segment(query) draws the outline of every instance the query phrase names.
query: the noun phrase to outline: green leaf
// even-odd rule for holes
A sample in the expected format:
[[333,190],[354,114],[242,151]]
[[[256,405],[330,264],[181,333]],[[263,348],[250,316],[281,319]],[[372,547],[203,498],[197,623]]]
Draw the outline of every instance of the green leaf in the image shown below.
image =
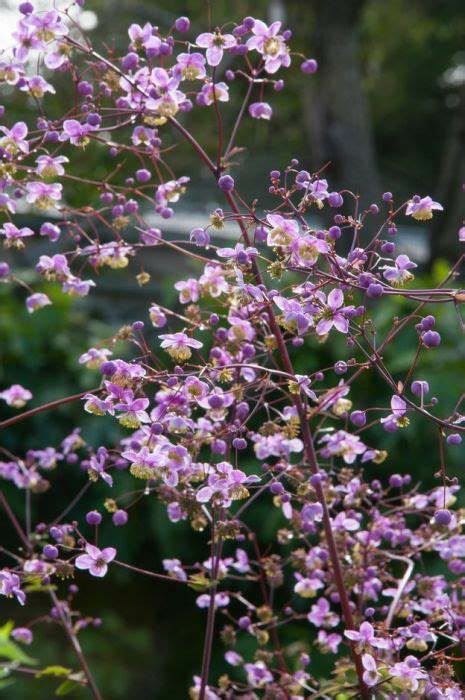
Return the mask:
[[68,694],[82,685],[71,679],[67,679],[56,688],[55,693],[56,696],[63,696]]
[[44,676],[51,676],[55,677],[68,676],[72,673],[72,669],[67,668],[59,665],[51,665],[37,672],[36,678],[40,678]]

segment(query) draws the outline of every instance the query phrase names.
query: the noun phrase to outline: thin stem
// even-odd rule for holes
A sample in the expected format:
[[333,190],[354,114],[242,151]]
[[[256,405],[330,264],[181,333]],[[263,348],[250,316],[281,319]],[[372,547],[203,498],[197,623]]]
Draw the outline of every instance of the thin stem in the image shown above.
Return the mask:
[[4,429],[12,425],[27,419],[35,415],[68,403],[74,402],[89,393],[96,393],[102,390],[100,387],[99,388],[87,390],[64,398],[55,400],[24,412],[7,420],[0,422],[0,430]]
[[50,590],[49,592],[58,613],[64,629],[69,639],[75,653],[80,663],[82,669],[87,679],[90,690],[95,700],[102,700],[102,696],[96,684],[81,648],[79,641],[63,609],[61,604],[53,590]]
[[31,544],[28,539],[20,524],[15,515],[11,509],[7,500],[3,492],[0,490],[0,502],[7,515],[16,531],[18,535],[28,550],[31,549]]

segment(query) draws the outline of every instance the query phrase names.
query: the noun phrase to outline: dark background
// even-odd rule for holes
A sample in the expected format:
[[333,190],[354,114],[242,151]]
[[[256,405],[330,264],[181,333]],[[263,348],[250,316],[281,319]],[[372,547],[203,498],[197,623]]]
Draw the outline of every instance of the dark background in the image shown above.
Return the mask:
[[[240,188],[250,199],[266,190],[268,169],[281,167],[296,156],[311,171],[330,161],[326,173],[332,188],[347,187],[362,195],[364,203],[377,202],[385,189],[404,199],[415,193],[430,194],[444,205],[446,212],[427,225],[404,227],[401,232],[404,249],[422,262],[417,284],[437,285],[458,253],[457,232],[464,216],[465,146],[465,4],[460,0],[303,0],[210,2],[214,26],[252,14],[265,20],[280,19],[294,31],[293,48],[319,60],[320,70],[315,76],[303,76],[297,65],[283,74],[287,89],[270,97],[275,115],[270,124],[245,121],[237,143],[245,149],[237,158]],[[199,671],[206,614],[195,607],[193,591],[128,575],[115,567],[101,583],[80,575],[78,604],[83,613],[103,617],[101,630],[88,629],[80,635],[105,698],[118,700],[129,696],[161,700],[185,697],[192,673]],[[96,385],[95,374],[77,365],[78,354],[110,335],[126,321],[147,320],[149,302],[176,303],[171,283],[185,273],[186,261],[157,250],[145,263],[153,278],[142,290],[133,278],[140,269],[132,262],[126,272],[106,272],[100,289],[85,300],[73,301],[43,283],[39,287],[53,298],[54,304],[31,317],[24,310],[24,291],[0,285],[0,387],[19,382],[34,391],[34,406]],[[170,525],[161,506],[149,497],[130,513],[129,525],[116,531],[108,521],[102,529],[101,540],[116,544],[119,558],[158,571],[162,557],[177,557],[192,562],[204,560],[206,536],[195,534],[186,525]],[[206,25],[208,6],[203,1],[117,2],[106,0],[87,3],[87,10],[98,12],[99,25],[90,33],[96,46],[103,42],[122,54],[128,24],[148,21],[165,28],[179,15],[188,14],[193,22],[192,40]],[[31,447],[57,446],[76,424],[83,425],[83,434],[94,446],[119,437],[114,422],[85,416],[77,403],[31,419],[2,435],[2,444],[19,455]],[[427,425],[415,418],[410,429],[390,436],[375,428],[366,440],[390,451],[384,465],[366,467],[370,477],[384,478],[391,472],[409,473],[431,485],[437,466],[437,438]],[[444,337],[441,352],[426,354],[421,373],[441,401],[444,416],[451,410],[464,379],[464,343],[456,316],[449,305],[438,312],[438,327]],[[177,174],[193,174],[192,193],[178,206],[178,228],[170,234],[186,238],[193,218],[205,217],[218,204],[217,195],[185,146],[179,146],[171,155]],[[79,489],[86,479],[76,468],[62,465],[52,476],[55,488],[33,503],[34,522],[54,517]],[[36,630],[37,641],[29,652],[43,663],[75,664],[59,630],[47,625]],[[297,369],[306,373],[348,354],[337,338],[329,347],[307,344],[294,355]],[[51,697],[57,681],[21,679],[1,692],[13,700]],[[414,335],[406,333],[385,357],[395,376],[403,377],[412,359]],[[385,405],[386,391],[371,378],[358,386],[352,397],[362,405]],[[252,516],[262,541],[268,540],[279,515],[265,501]],[[208,112],[196,111],[196,132],[206,149],[213,153],[216,143]],[[389,327],[393,316],[410,308],[407,302],[383,302],[377,315],[381,332]],[[5,93],[1,99],[8,107],[7,124],[29,115],[25,99]],[[96,177],[107,171],[111,162],[88,150],[81,167]],[[101,505],[109,490],[99,486],[75,513],[77,517]],[[43,251],[33,244],[27,255],[15,261],[22,276],[37,285],[37,280],[25,267]],[[0,623],[13,614],[17,623],[28,622],[30,613],[2,601]],[[65,83],[47,103],[57,114],[71,97]],[[80,187],[66,193],[68,200],[80,205],[96,196],[92,190]],[[456,448],[448,453],[448,468],[452,474],[464,469],[463,450]],[[2,539],[5,546],[15,541],[9,527],[1,514]],[[221,672],[222,646],[216,645],[212,674]],[[22,496],[7,486],[6,490],[21,515]],[[134,489],[134,479],[124,475],[117,491]],[[237,81],[229,86],[235,104],[243,86]],[[324,673],[326,659],[315,656],[316,673]],[[225,109],[226,129],[233,121],[236,109]],[[2,406],[0,417],[9,417],[13,411]],[[46,603],[37,596],[37,616]],[[309,630],[293,631],[304,639]]]

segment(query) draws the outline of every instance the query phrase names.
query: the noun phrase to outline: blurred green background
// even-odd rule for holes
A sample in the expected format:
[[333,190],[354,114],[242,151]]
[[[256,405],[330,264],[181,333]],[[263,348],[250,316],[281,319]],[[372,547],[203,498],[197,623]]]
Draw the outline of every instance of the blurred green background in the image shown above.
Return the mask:
[[[370,204],[386,189],[403,199],[417,192],[440,200],[446,211],[428,226],[402,228],[401,239],[404,249],[422,262],[417,284],[435,285],[446,275],[449,260],[457,258],[457,231],[464,215],[465,147],[465,6],[462,0],[238,0],[234,2],[191,0],[120,0],[116,23],[114,0],[94,0],[85,7],[94,44],[104,42],[121,54],[126,40],[125,28],[132,22],[169,26],[177,15],[188,14],[193,20],[192,38],[204,29],[209,5],[216,25],[252,15],[268,20],[281,19],[294,30],[294,48],[319,61],[321,71],[315,76],[304,76],[296,66],[285,74],[286,90],[271,96],[275,116],[269,125],[245,121],[237,143],[245,149],[236,160],[247,167],[238,175],[242,191],[250,198],[266,190],[268,169],[282,167],[294,155],[311,171],[330,161],[326,174],[333,187],[350,187]],[[133,576],[115,567],[108,578],[96,583],[80,576],[79,607],[84,613],[104,618],[100,630],[87,629],[80,635],[105,698],[119,700],[129,696],[162,700],[185,697],[192,674],[200,669],[205,613],[194,606],[194,592]],[[34,391],[34,406],[96,385],[95,374],[76,364],[80,353],[113,333],[124,323],[140,318],[146,322],[149,302],[175,303],[171,283],[185,273],[186,263],[175,256],[159,253],[148,262],[153,279],[142,289],[136,283],[137,265],[103,275],[101,290],[78,302],[61,295],[53,285],[42,285],[55,304],[30,317],[24,310],[24,291],[0,285],[0,388],[18,382]],[[163,557],[178,557],[192,562],[204,560],[206,536],[195,534],[185,524],[170,525],[161,507],[149,498],[132,511],[128,526],[115,530],[110,523],[102,526],[101,541],[111,537],[120,559],[158,571]],[[2,435],[2,445],[15,452],[58,444],[78,423],[86,439],[94,445],[119,437],[113,421],[84,417],[80,403],[37,416]],[[389,449],[389,457],[383,465],[366,467],[370,476],[383,478],[391,472],[410,473],[431,486],[437,466],[437,438],[428,426],[414,417],[411,428],[390,436],[374,428],[366,441]],[[427,378],[446,415],[463,387],[465,348],[457,317],[450,305],[442,305],[437,316],[444,343],[440,352],[426,353],[420,376]],[[205,222],[211,209],[220,204],[205,172],[198,170],[190,150],[180,145],[171,155],[177,174],[192,174],[192,192],[179,207],[172,235],[187,237],[193,219]],[[34,521],[51,519],[82,485],[86,477],[68,464],[53,473],[54,489],[32,503]],[[340,339],[322,346],[310,342],[294,354],[296,369],[306,373],[351,354]],[[40,662],[76,666],[59,631],[50,625],[37,632],[37,644],[29,650],[33,657],[40,648]],[[407,330],[384,356],[395,377],[402,378],[411,363],[415,332]],[[51,698],[57,681],[19,679],[2,693],[13,700]],[[355,388],[352,398],[361,406],[386,404],[386,390],[371,376]],[[411,308],[406,301],[384,301],[377,312],[381,337],[395,316]],[[279,515],[265,501],[253,514],[263,540],[268,539]],[[28,103],[12,94],[3,94],[9,124],[28,115]],[[199,138],[208,151],[215,148],[214,130],[206,127],[210,114],[192,115]],[[109,168],[109,159],[89,149],[81,167],[97,177]],[[101,504],[109,492],[102,486],[75,511],[76,517]],[[13,614],[18,624],[30,618],[16,605],[2,602],[0,623]],[[450,474],[463,471],[463,450],[456,448],[447,455]],[[65,80],[61,91],[47,103],[58,114],[70,96]],[[67,194],[75,205],[86,203],[96,193],[81,187]],[[26,266],[44,250],[31,246],[27,257],[15,259],[26,279]],[[5,31],[16,3],[1,2],[0,21]],[[220,670],[223,651],[219,643],[214,650],[213,676]],[[3,545],[13,542],[13,534],[1,514]],[[133,479],[123,476],[118,492],[134,487]],[[8,494],[21,514],[21,498],[7,486]],[[225,110],[226,129],[234,119],[235,109]],[[243,91],[238,81],[230,85],[233,98]],[[0,419],[13,413],[1,405]],[[132,174],[133,164],[128,163],[125,175]],[[326,661],[317,659],[321,671]]]

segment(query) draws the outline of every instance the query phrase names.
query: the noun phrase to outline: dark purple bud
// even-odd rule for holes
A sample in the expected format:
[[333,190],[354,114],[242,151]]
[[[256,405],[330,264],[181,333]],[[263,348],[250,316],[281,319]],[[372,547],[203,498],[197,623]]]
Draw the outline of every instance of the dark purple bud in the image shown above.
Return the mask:
[[411,385],[411,390],[414,395],[420,397],[426,395],[429,391],[430,388],[428,382],[423,380],[414,380]]
[[86,122],[91,126],[96,127],[100,126],[101,122],[101,118],[99,114],[95,112],[90,112],[92,113],[89,113],[86,119]]
[[220,395],[213,394],[213,395],[209,397],[208,402],[209,406],[213,409],[218,409],[222,407],[223,405],[223,400]]
[[243,616],[239,618],[238,623],[239,627],[243,630],[245,630],[249,628],[251,624],[251,620],[248,616]]
[[189,31],[190,27],[190,22],[189,18],[185,16],[180,16],[182,17],[177,18],[174,25],[176,30],[181,33],[185,33]]
[[102,521],[102,516],[99,512],[94,510],[95,511],[89,511],[85,516],[87,524],[94,526],[100,525]]
[[344,201],[342,195],[338,192],[333,192],[329,194],[328,199],[328,203],[330,207],[334,208],[338,208],[342,206]]
[[457,445],[461,444],[462,440],[462,438],[460,434],[456,433],[452,434],[451,434],[447,437],[446,441],[448,445]]
[[116,364],[112,361],[104,361],[100,367],[100,372],[105,376],[110,376],[114,375],[117,370],[117,368]]
[[218,185],[220,189],[224,192],[229,192],[233,190],[235,186],[235,183],[233,178],[229,175],[222,175],[218,180]]
[[58,556],[59,552],[57,547],[53,545],[49,544],[46,544],[43,549],[43,555],[48,559],[56,559]]
[[118,527],[123,526],[128,522],[128,515],[126,511],[125,510],[119,509],[113,514],[112,519],[113,524]]
[[241,450],[246,449],[247,445],[247,441],[243,438],[234,438],[232,442],[232,445],[234,449]]
[[441,342],[441,337],[439,333],[435,331],[429,330],[422,335],[422,340],[425,347],[429,348],[433,348],[439,346]]
[[401,475],[397,474],[394,474],[390,476],[389,481],[389,485],[393,488],[401,488],[403,485],[403,479]]
[[361,427],[365,425],[367,420],[365,411],[356,410],[358,411],[353,411],[350,415],[350,419],[353,424],[359,427]]
[[381,284],[377,283],[370,283],[366,291],[366,294],[368,297],[373,299],[378,298],[383,295],[383,288]]
[[440,509],[435,512],[434,517],[435,523],[440,526],[448,526],[452,520],[452,516],[450,511],[446,509]]
[[135,174],[136,178],[138,182],[144,183],[148,182],[151,178],[151,174],[149,170],[145,169],[138,169]]
[[347,363],[344,361],[337,361],[334,366],[334,372],[338,375],[342,375],[346,373],[348,368]]
[[34,6],[29,2],[22,2],[19,6],[19,12],[25,15],[31,14],[34,10]]
[[333,226],[329,228],[328,233],[329,237],[333,240],[337,240],[341,237],[342,233],[340,227],[338,226]]
[[139,320],[140,321],[135,321],[132,325],[132,329],[135,331],[141,331],[144,327],[144,322]]
[[377,215],[379,212],[379,208],[377,204],[376,203],[372,203],[369,208],[370,213]]
[[308,74],[314,74],[318,69],[318,64],[316,60],[314,59],[308,59],[304,61],[303,62],[300,67],[302,72]]
[[132,70],[136,68],[139,61],[139,56],[135,52],[131,52],[124,56],[121,63],[123,70]]
[[218,314],[214,313],[213,312],[210,316],[209,321],[210,325],[217,325],[219,321],[219,317]]
[[381,246],[381,252],[386,255],[390,255],[394,253],[396,247],[394,243],[390,241],[385,241]]
[[420,325],[422,331],[426,331],[430,330],[434,327],[436,320],[434,316],[430,315],[428,315],[421,320]]
[[284,80],[280,79],[275,82],[273,87],[276,92],[279,92],[283,90],[284,86],[285,85]]
[[3,261],[1,262],[0,263],[0,279],[4,278],[8,276],[10,272],[10,268],[7,262]]
[[152,434],[157,435],[159,435],[163,433],[163,426],[161,423],[157,422],[155,423],[153,423],[150,428]]
[[227,449],[227,445],[225,441],[218,439],[216,439],[212,442],[211,449],[214,454],[218,454],[223,455],[225,454]]
[[384,202],[388,202],[392,201],[393,197],[391,192],[388,191],[388,192],[383,193],[382,198]]
[[77,88],[78,92],[81,96],[85,96],[90,95],[93,93],[93,85],[86,81],[81,81],[77,84]]

